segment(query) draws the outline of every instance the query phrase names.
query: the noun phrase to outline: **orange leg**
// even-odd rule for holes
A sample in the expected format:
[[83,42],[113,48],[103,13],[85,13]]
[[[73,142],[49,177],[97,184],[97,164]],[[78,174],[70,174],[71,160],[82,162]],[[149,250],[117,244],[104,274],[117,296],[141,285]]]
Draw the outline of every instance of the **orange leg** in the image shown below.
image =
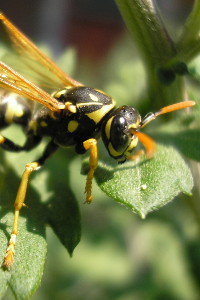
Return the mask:
[[146,154],[148,158],[152,158],[154,156],[156,147],[155,142],[147,135],[143,133],[136,131],[133,133],[138,137],[139,141],[143,144],[146,150]]
[[135,154],[129,156],[128,158],[129,160],[133,160],[134,161],[138,159],[143,155],[145,154],[143,153],[145,153],[143,149],[138,150]]
[[[15,248],[18,231],[18,227],[20,210],[21,210],[23,206],[26,206],[24,202],[25,200],[29,178],[32,172],[37,171],[52,154],[57,150],[58,146],[52,141],[50,141],[47,145],[42,156],[36,161],[28,164],[26,166],[22,176],[20,186],[19,186],[17,194],[14,205],[15,209],[14,214],[14,220],[12,230],[11,237],[9,241],[6,253],[4,260],[3,266],[7,268],[11,267],[12,264],[14,259]],[[1,141],[1,135],[0,137],[0,143]]]
[[94,175],[94,173],[97,167],[98,163],[98,155],[97,140],[93,138],[86,140],[83,144],[83,145],[86,150],[90,150],[90,167],[89,171],[87,175],[86,186],[85,185],[86,201],[84,202],[88,203],[91,203],[92,199],[92,182]]
[[28,183],[30,174],[34,171],[38,169],[40,166],[38,162],[33,162],[26,165],[25,170],[22,176],[21,182],[19,187],[14,205],[15,209],[14,215],[14,219],[12,231],[10,240],[9,241],[3,265],[7,268],[8,268],[12,265],[14,258],[15,248],[18,231],[18,227],[19,215],[21,208],[26,205],[24,204],[27,188]]

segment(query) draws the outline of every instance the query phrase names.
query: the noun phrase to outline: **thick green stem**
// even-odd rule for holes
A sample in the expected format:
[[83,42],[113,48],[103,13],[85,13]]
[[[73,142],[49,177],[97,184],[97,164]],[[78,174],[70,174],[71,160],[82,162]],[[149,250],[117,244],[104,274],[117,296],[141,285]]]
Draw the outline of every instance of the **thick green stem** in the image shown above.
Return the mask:
[[196,0],[191,13],[188,18],[183,28],[182,33],[177,42],[177,54],[173,59],[169,61],[169,64],[172,64],[178,60],[187,63],[189,62],[198,55],[199,55],[200,51],[200,1]]
[[194,43],[194,41],[199,41],[200,37],[200,1],[198,0],[196,0],[191,13],[186,22],[181,35],[179,39],[178,46],[181,48],[189,47],[187,46]]
[[157,64],[160,65],[166,62],[170,57],[176,53],[175,47],[166,30],[159,15],[157,10],[151,0],[116,0],[116,2],[127,26],[131,34],[136,41],[140,51],[140,53],[147,64],[150,66]]
[[159,70],[163,68],[167,63],[170,60],[176,55],[176,47],[169,35],[162,21],[157,8],[152,0],[115,0],[127,26],[132,36],[136,42],[140,53],[144,62],[147,74],[147,81],[149,93],[149,97],[152,103],[159,107],[161,101],[164,106],[168,104],[184,98],[185,91],[184,90],[184,84],[181,78],[177,78],[172,84],[163,84],[158,75]]

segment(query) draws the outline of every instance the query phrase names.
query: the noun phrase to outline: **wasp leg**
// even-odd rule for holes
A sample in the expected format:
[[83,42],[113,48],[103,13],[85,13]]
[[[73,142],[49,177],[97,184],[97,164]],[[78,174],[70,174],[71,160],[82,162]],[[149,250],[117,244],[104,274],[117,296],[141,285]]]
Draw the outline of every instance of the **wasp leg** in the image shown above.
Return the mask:
[[5,150],[14,152],[18,152],[24,150],[23,147],[18,145],[14,143],[10,140],[1,135],[0,136],[0,147],[4,149]]
[[138,137],[139,141],[143,144],[146,150],[146,154],[149,159],[153,157],[155,153],[156,146],[154,141],[147,135],[143,133],[136,131],[133,133]]
[[37,146],[41,140],[41,137],[32,135],[30,135],[27,139],[25,143],[25,145],[21,146],[13,142],[9,139],[1,135],[0,136],[0,147],[7,151],[13,152],[17,152],[30,150]]
[[94,173],[97,167],[98,163],[98,155],[97,140],[93,138],[86,140],[83,144],[85,150],[90,150],[90,167],[87,175],[86,186],[85,185],[86,200],[85,202],[89,204],[92,200],[92,182],[94,175]]
[[135,160],[139,159],[143,154],[144,156],[144,151],[145,150],[141,149],[139,150],[134,154],[129,156],[128,159],[131,160]]
[[7,268],[9,268],[12,264],[13,263],[15,250],[16,240],[18,232],[18,224],[20,211],[23,206],[26,206],[24,202],[27,190],[28,183],[31,173],[37,170],[42,167],[42,166],[46,160],[48,158],[57,150],[58,146],[52,141],[50,141],[50,142],[45,149],[44,153],[43,154],[39,159],[34,162],[28,163],[25,167],[25,171],[24,171],[22,176],[20,185],[17,194],[14,205],[15,210],[14,213],[14,219],[12,231],[11,235],[4,260],[3,266]]

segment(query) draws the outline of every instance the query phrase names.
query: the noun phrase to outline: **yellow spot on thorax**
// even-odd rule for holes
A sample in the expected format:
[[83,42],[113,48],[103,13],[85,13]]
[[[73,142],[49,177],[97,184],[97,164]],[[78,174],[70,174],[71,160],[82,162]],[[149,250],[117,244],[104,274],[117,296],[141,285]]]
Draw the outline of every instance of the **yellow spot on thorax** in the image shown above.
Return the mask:
[[36,120],[31,120],[29,123],[29,127],[34,133],[35,135],[37,131],[37,127],[38,125],[36,121]]
[[72,133],[73,132],[76,130],[79,124],[77,121],[73,120],[68,123],[68,127],[67,130]]
[[114,103],[112,103],[108,105],[103,105],[101,102],[100,104],[100,106],[102,107],[97,110],[93,112],[85,114],[91,119],[94,120],[96,124],[100,122],[105,115],[114,107]]
[[48,126],[47,122],[43,121],[41,121],[40,124],[42,127],[47,127]]

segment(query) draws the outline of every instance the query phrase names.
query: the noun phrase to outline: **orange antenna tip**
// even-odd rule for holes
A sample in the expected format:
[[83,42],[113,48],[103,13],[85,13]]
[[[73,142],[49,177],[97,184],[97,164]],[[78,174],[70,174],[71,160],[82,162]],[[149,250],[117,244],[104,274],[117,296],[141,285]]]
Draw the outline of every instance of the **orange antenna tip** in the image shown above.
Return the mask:
[[184,109],[188,107],[194,106],[196,104],[195,101],[191,101],[191,100],[189,101],[185,101],[173,104],[162,108],[156,113],[155,114],[156,116],[167,113],[177,110]]

